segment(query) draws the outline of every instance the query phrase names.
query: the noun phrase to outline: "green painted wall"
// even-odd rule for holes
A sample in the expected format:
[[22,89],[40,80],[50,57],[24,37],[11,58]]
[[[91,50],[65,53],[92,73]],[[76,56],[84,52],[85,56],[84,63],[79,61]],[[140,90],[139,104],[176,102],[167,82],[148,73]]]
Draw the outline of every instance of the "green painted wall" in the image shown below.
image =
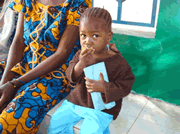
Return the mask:
[[121,52],[123,56],[129,63],[136,78],[133,86],[133,90],[137,93],[143,94],[147,96],[160,99],[175,104],[180,105],[180,0],[161,0],[156,35],[155,39],[150,39],[138,37],[129,36],[125,35],[114,34],[111,42],[116,44],[117,47]]

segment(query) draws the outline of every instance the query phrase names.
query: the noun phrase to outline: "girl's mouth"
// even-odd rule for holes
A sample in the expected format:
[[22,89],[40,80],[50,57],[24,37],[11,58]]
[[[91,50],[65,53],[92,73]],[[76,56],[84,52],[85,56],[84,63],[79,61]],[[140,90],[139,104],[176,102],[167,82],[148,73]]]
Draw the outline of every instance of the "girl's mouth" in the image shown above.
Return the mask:
[[83,50],[87,48],[87,49],[91,47],[86,45],[82,47],[81,50]]

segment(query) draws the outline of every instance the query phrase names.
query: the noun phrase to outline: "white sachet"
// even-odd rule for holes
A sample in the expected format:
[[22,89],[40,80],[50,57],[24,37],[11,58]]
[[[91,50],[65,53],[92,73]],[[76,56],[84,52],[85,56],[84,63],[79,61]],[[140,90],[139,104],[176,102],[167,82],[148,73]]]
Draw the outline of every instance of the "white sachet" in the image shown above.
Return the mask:
[[[104,80],[107,82],[109,82],[107,73],[106,69],[105,64],[104,62],[99,62],[101,63],[94,64],[85,68],[84,67],[84,72],[87,78],[94,80],[99,80],[100,78],[100,73],[102,73],[104,77]],[[91,94],[91,95],[94,107],[96,109],[100,110],[109,109],[115,106],[115,101],[105,104],[102,99],[101,94],[100,92],[93,92],[89,94]]]

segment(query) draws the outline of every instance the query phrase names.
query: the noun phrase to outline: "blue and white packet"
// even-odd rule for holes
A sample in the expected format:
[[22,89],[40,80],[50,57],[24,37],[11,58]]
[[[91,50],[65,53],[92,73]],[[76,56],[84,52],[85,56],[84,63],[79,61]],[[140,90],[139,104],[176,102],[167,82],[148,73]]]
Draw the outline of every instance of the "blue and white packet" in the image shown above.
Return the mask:
[[[105,63],[103,62],[99,62],[101,63],[94,64],[85,68],[84,69],[85,76],[90,79],[95,80],[99,80],[100,78],[100,73],[102,73],[104,77],[104,79],[106,82],[110,82],[109,81],[106,68],[105,65]],[[93,104],[95,109],[100,110],[109,109],[115,106],[115,101],[105,104],[102,99],[101,94],[100,92],[93,92],[91,93],[90,93],[92,98]]]

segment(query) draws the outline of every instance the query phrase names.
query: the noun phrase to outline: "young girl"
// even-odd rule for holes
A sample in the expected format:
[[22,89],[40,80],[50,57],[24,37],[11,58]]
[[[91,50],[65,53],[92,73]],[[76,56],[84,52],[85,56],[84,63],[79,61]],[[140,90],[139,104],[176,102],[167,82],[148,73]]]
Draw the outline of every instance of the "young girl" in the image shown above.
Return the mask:
[[[66,71],[67,78],[72,82],[76,84],[75,88],[68,96],[61,106],[52,116],[48,131],[49,134],[55,134],[53,133],[64,134],[69,134],[73,133],[73,127],[76,123],[84,118],[80,133],[83,134],[109,134],[109,125],[111,121],[116,119],[120,111],[122,102],[122,98],[129,94],[131,90],[132,86],[134,82],[134,76],[129,65],[121,55],[115,47],[113,49],[113,44],[109,44],[113,34],[111,28],[112,20],[111,16],[107,10],[100,8],[88,8],[83,14],[80,19],[80,25],[79,29],[80,35],[80,42],[82,49],[81,51],[77,52],[72,61],[70,61],[69,66]],[[104,61],[108,74],[109,82],[105,82],[102,74],[100,74],[100,79],[97,81],[89,79],[85,76],[83,72],[83,68]],[[101,110],[94,109],[90,92],[101,92],[101,95],[104,102],[107,103],[115,101],[116,104],[113,108],[100,111]],[[110,49],[108,49],[107,45],[110,45]]]

